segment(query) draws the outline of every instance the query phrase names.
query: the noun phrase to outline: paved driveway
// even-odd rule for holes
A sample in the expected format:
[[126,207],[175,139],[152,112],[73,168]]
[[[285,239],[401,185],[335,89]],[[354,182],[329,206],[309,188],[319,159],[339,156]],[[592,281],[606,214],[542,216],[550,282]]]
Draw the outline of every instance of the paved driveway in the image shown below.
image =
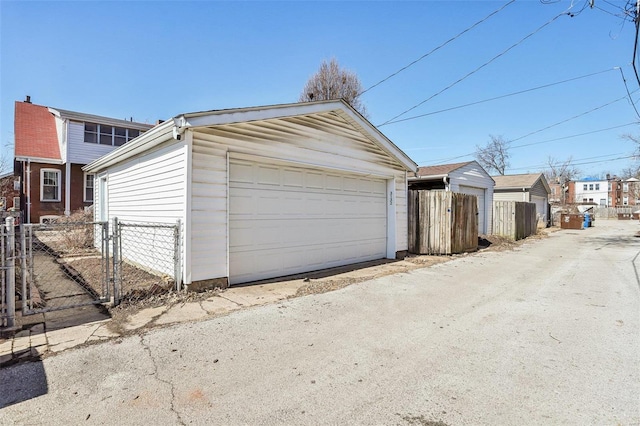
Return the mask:
[[437,266],[357,284],[335,292],[293,299],[282,303],[240,311],[221,318],[156,330],[141,335],[66,352],[40,362],[17,365],[0,371],[0,407],[0,424],[264,424],[547,425],[640,425],[640,288],[635,263],[640,247],[638,222],[598,221],[596,227],[582,231],[562,231],[509,252],[493,252],[460,258]]

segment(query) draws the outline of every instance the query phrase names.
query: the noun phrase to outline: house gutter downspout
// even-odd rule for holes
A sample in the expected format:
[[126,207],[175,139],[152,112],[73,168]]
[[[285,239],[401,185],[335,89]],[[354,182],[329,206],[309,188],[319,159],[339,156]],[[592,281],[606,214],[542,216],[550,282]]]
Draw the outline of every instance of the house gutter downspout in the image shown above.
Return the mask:
[[184,116],[180,116],[173,119],[174,123],[173,132],[173,138],[177,140],[181,140],[182,136],[186,129],[187,124]]
[[444,175],[446,176],[443,176],[443,181],[445,188],[446,191],[449,191],[449,179],[448,175]]

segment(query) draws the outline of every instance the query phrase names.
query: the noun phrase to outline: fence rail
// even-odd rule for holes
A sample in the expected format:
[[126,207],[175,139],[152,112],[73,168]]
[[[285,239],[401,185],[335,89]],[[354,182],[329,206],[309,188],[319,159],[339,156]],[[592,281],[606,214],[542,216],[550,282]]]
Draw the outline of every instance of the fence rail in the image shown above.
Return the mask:
[[20,301],[19,306],[23,315],[52,311],[108,302],[116,304],[126,301],[135,301],[148,296],[181,288],[181,269],[180,222],[175,224],[145,223],[126,223],[114,219],[112,227],[109,222],[74,222],[66,218],[48,224],[23,224],[16,226],[14,217],[9,217],[0,227],[0,328],[9,328],[15,326],[16,301]]

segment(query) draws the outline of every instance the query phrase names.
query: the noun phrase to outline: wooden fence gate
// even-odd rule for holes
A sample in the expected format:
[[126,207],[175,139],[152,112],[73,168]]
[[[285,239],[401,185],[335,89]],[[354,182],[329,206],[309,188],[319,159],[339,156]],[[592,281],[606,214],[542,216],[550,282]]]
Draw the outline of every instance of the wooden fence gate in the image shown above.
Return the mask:
[[537,216],[535,203],[510,201],[494,201],[493,228],[493,234],[507,237],[517,241],[527,237],[536,233],[537,227]]
[[453,254],[476,250],[478,245],[478,219],[477,196],[438,190],[408,190],[409,228],[409,252],[416,254]]

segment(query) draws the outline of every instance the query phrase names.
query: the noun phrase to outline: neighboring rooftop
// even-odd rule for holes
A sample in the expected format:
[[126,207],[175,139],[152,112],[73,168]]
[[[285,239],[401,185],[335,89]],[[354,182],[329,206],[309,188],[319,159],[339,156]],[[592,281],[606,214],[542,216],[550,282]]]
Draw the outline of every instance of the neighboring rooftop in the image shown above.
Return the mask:
[[60,152],[56,128],[55,119],[47,107],[33,104],[29,102],[22,102],[16,101],[15,106],[14,128],[15,138],[15,156],[56,160],[61,160]]
[[[449,164],[429,166],[419,167],[417,173],[414,175],[420,177],[431,176],[435,176],[446,175],[456,170],[469,164],[473,163],[473,161],[469,161],[467,162],[455,163]],[[410,173],[410,177],[414,176]]]
[[540,179],[542,175],[541,173],[535,173],[533,174],[502,175],[492,176],[496,184],[494,189],[507,188],[529,188],[533,186]]

